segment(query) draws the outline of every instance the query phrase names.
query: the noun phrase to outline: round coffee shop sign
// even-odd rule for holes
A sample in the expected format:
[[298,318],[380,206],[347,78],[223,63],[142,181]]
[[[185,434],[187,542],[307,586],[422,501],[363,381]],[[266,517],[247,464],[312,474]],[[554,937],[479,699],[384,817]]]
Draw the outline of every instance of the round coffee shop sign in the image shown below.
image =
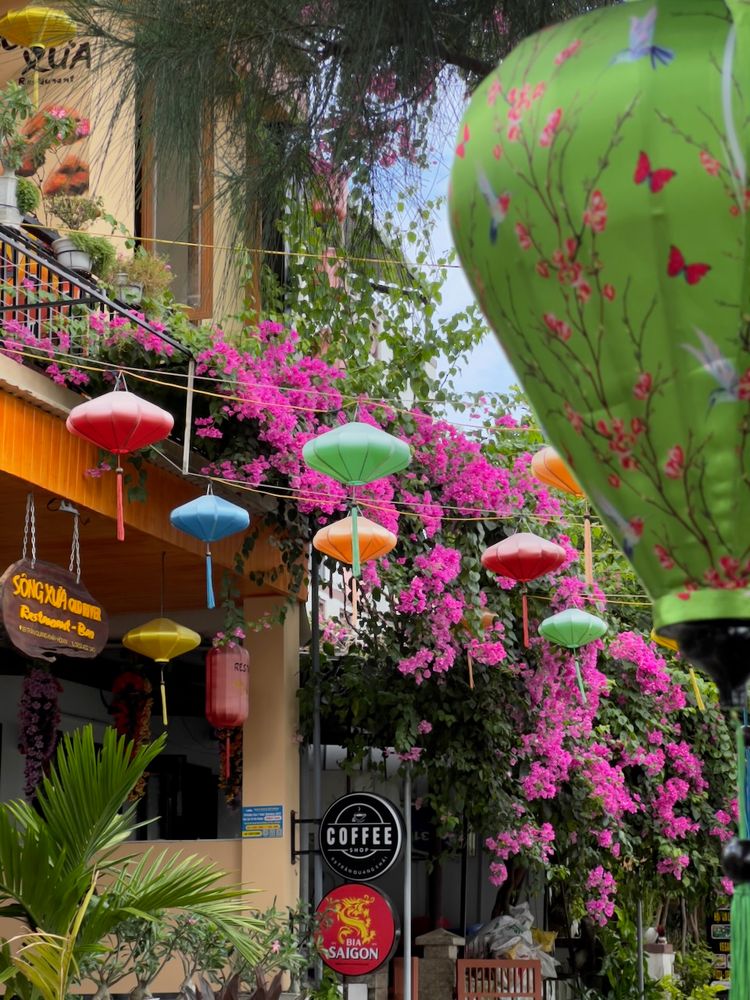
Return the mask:
[[402,821],[399,811],[389,800],[371,793],[360,792],[342,796],[330,806],[321,820],[319,831],[320,851],[327,865],[336,874],[351,882],[367,882],[382,876],[398,861],[403,845]]

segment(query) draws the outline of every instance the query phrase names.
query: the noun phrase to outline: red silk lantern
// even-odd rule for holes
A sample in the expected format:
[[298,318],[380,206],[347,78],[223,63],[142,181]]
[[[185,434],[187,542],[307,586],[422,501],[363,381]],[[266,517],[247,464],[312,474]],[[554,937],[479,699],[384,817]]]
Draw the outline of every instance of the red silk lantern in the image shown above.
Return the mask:
[[119,386],[119,381],[113,391],[80,404],[72,409],[66,421],[66,427],[72,433],[117,456],[117,540],[124,540],[123,486],[123,470],[120,464],[120,456],[148,446],[168,436],[174,424],[172,415],[167,411]]
[[[528,532],[522,532],[513,535],[486,549],[481,558],[482,565],[490,571],[523,583],[536,579],[559,568],[565,560],[566,554],[562,546]],[[524,646],[529,647],[527,594],[524,586],[522,594],[523,624]]]
[[[247,719],[249,712],[249,652],[242,646],[212,648],[208,653],[206,659],[206,675],[205,714],[210,725],[217,729],[227,729],[241,727]],[[226,767],[228,775],[230,757],[229,748],[229,737],[227,733],[226,738]]]

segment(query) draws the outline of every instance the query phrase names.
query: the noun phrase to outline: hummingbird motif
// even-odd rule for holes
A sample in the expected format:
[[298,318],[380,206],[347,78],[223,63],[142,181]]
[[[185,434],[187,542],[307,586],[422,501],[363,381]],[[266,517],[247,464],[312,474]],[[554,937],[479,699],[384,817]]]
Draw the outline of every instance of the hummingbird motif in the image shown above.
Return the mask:
[[486,175],[479,166],[477,172],[477,183],[491,216],[489,236],[491,244],[496,242],[499,228],[506,218],[510,203],[510,193],[506,191],[500,195],[496,195]]
[[728,358],[723,356],[718,346],[703,330],[694,327],[696,334],[701,344],[700,348],[690,344],[680,345],[695,357],[703,369],[718,383],[718,387],[710,393],[708,407],[709,412],[718,403],[739,401],[740,378],[734,363]]
[[653,39],[657,13],[657,8],[653,7],[642,18],[630,17],[630,23],[629,44],[628,48],[617,53],[612,61],[612,65],[629,62],[635,62],[646,57],[650,58],[652,68],[657,69],[657,64],[668,65],[674,58],[674,51],[653,44]]
[[604,497],[597,493],[594,498],[595,505],[607,519],[611,521],[619,535],[624,553],[628,559],[632,559],[635,547],[640,542],[644,528],[644,521],[639,517],[627,519]]

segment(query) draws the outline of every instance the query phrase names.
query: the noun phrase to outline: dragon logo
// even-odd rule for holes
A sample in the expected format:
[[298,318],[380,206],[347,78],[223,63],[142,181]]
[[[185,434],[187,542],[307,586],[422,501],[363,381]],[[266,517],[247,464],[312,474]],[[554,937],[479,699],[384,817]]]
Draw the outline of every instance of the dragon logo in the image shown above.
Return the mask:
[[364,895],[360,898],[344,898],[336,901],[332,909],[336,915],[341,925],[337,933],[338,942],[342,943],[353,935],[358,936],[362,945],[368,944],[378,936],[371,926],[372,920],[370,910],[375,898],[370,895]]

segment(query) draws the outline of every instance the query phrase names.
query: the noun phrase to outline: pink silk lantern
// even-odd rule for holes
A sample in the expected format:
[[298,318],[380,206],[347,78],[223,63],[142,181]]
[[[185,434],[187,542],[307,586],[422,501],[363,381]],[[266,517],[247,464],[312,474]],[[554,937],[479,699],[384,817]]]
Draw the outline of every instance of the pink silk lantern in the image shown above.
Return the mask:
[[[249,652],[242,646],[211,648],[206,657],[206,681],[205,714],[210,725],[217,729],[227,729],[241,727],[248,718],[249,710]],[[229,736],[226,735],[226,769],[228,778],[229,764]]]
[[120,463],[121,456],[156,443],[169,435],[174,423],[172,414],[120,386],[120,379],[113,391],[80,404],[72,409],[66,421],[66,427],[72,433],[117,456],[117,538],[124,541],[123,482],[123,470]]
[[[513,535],[486,549],[481,558],[482,565],[491,572],[524,583],[538,578],[559,568],[565,560],[566,556],[565,550],[559,545],[528,532],[522,532]],[[523,636],[524,646],[529,647],[528,614],[527,596],[525,586],[522,593],[523,627]]]

